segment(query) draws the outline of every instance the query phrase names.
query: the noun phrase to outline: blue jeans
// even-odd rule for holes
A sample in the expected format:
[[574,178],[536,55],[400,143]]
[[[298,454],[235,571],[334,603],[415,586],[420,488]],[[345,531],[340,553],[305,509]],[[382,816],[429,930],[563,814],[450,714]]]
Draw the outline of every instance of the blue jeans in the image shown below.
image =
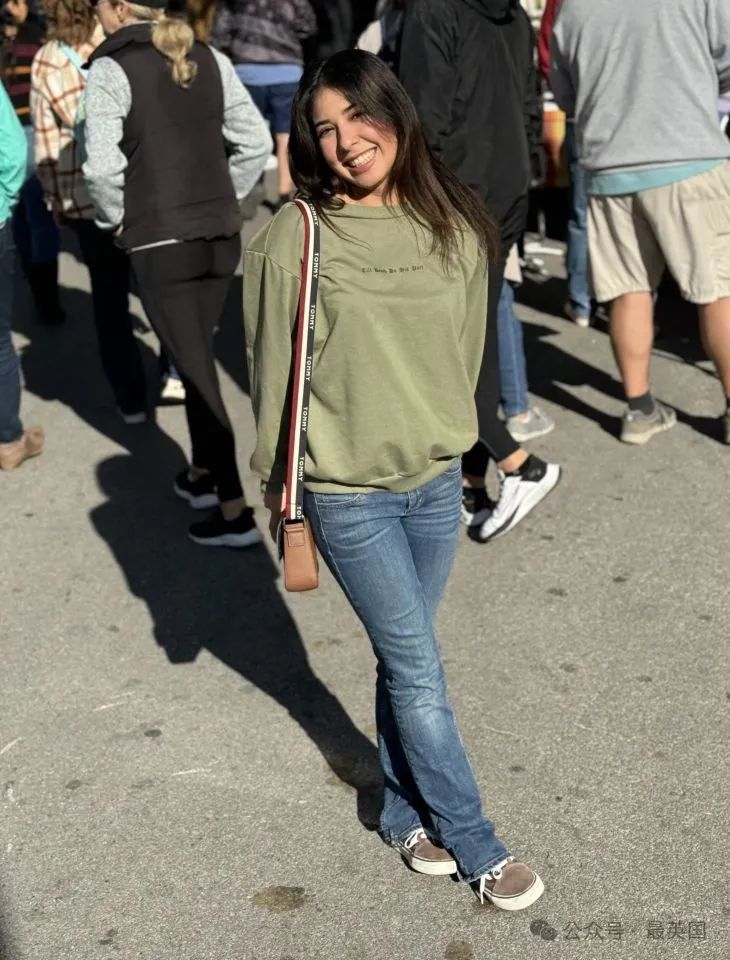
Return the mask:
[[529,406],[528,389],[522,325],[514,310],[514,292],[510,281],[503,280],[500,295],[497,315],[499,364],[501,385],[501,402],[505,418],[528,412]]
[[492,824],[483,814],[479,792],[448,698],[444,673],[434,629],[434,618],[453,563],[459,531],[461,495],[461,463],[457,458],[442,476],[408,493],[320,494],[305,492],[305,513],[310,519],[319,551],[367,630],[377,660],[376,715],[380,760],[385,778],[385,799],[380,824],[381,834],[386,841],[401,840],[420,824],[453,854],[463,880],[476,880],[508,855]]
[[0,443],[8,443],[16,441],[22,436],[23,428],[19,418],[20,396],[19,362],[11,338],[11,331],[13,304],[15,251],[10,222],[6,221],[0,228]]
[[589,317],[591,313],[591,296],[588,275],[587,198],[584,172],[578,161],[575,126],[572,121],[567,123],[566,146],[570,177],[570,216],[568,224],[567,267],[570,302],[580,315]]
[[27,177],[21,189],[19,200],[13,215],[13,229],[15,242],[21,261],[25,264],[46,263],[58,259],[60,245],[59,231],[52,215],[46,206],[41,185],[35,173],[33,137],[33,127],[27,127],[28,151]]

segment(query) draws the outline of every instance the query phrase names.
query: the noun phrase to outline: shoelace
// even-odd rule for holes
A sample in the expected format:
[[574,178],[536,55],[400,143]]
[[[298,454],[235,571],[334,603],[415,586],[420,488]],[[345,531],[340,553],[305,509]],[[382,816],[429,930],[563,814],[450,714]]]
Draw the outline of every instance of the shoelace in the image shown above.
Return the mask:
[[492,880],[497,881],[501,878],[504,867],[515,860],[510,856],[498,864],[485,874],[479,880],[479,896],[481,904],[484,905],[484,894],[487,882]]
[[414,829],[404,841],[404,847],[408,850],[410,850],[420,842],[429,839],[422,827]]

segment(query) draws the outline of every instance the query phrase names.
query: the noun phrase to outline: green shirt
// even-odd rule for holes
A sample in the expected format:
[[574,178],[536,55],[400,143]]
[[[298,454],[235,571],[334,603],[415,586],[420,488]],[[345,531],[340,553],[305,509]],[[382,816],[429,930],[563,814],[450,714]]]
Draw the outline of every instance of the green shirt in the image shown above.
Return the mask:
[[[321,258],[305,484],[313,492],[411,491],[441,474],[455,457],[470,448],[478,437],[474,393],[481,362],[486,324],[486,264],[472,232],[464,233],[459,256],[447,272],[438,253],[431,251],[431,236],[396,208],[349,205],[330,213],[331,226],[321,217]],[[288,390],[304,237],[302,217],[297,207],[289,203],[251,241],[244,259],[244,316],[253,408],[259,435],[250,465],[274,490],[285,480],[289,419]]]

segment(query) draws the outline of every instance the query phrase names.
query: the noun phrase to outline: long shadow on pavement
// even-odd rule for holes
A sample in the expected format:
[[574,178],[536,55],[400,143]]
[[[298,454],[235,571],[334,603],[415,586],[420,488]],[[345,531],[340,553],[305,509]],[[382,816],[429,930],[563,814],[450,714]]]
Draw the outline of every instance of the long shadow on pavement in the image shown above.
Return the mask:
[[[60,328],[44,328],[21,315],[14,326],[30,340],[21,355],[26,390],[46,400],[64,403],[89,425],[130,452],[105,459],[96,467],[98,484],[108,501],[91,512],[91,521],[121,567],[132,593],[145,601],[153,618],[155,637],[172,663],[191,663],[204,648],[283,706],[319,749],[335,775],[357,791],[359,820],[370,828],[376,823],[382,796],[382,780],[373,744],[357,729],[337,699],[312,672],[301,637],[276,586],[277,570],[263,546],[243,553],[197,547],[186,539],[185,530],[195,515],[171,493],[171,480],[186,462],[182,449],[154,422],[130,428],[118,416],[98,358],[88,293],[66,288],[62,298],[69,318]],[[246,387],[240,308],[240,277],[229,301],[228,320],[222,324],[220,351],[235,380]],[[140,340],[149,383],[154,383],[157,369],[155,354]],[[49,436],[49,443],[63,443],[63,438]]]
[[369,740],[356,728],[338,700],[313,673],[301,637],[276,586],[277,570],[263,545],[241,552],[201,548],[185,540],[182,533],[192,514],[184,504],[174,502],[161,479],[170,476],[179,457],[178,447],[163,435],[133,457],[121,455],[104,460],[97,468],[98,485],[108,500],[90,513],[91,520],[100,537],[104,538],[125,576],[131,592],[145,601],[153,618],[155,638],[173,664],[191,663],[204,648],[286,709],[315,744],[336,776],[357,791],[359,818],[370,829],[376,823],[381,801],[382,785],[375,749]]

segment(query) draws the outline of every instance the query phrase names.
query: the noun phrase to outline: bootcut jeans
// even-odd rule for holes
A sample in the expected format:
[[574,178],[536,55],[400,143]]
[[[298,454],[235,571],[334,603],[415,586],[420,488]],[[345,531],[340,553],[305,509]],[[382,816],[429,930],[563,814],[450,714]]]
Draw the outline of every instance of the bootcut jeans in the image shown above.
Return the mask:
[[385,778],[385,799],[380,824],[381,836],[388,842],[403,840],[420,825],[454,855],[462,879],[471,883],[509,855],[492,822],[484,816],[478,789],[447,695],[446,683],[433,621],[453,563],[459,531],[462,480],[460,459],[456,459],[440,477],[407,493],[380,492],[335,494],[305,492],[304,507],[320,552],[367,631],[377,660],[376,711],[379,756]]

